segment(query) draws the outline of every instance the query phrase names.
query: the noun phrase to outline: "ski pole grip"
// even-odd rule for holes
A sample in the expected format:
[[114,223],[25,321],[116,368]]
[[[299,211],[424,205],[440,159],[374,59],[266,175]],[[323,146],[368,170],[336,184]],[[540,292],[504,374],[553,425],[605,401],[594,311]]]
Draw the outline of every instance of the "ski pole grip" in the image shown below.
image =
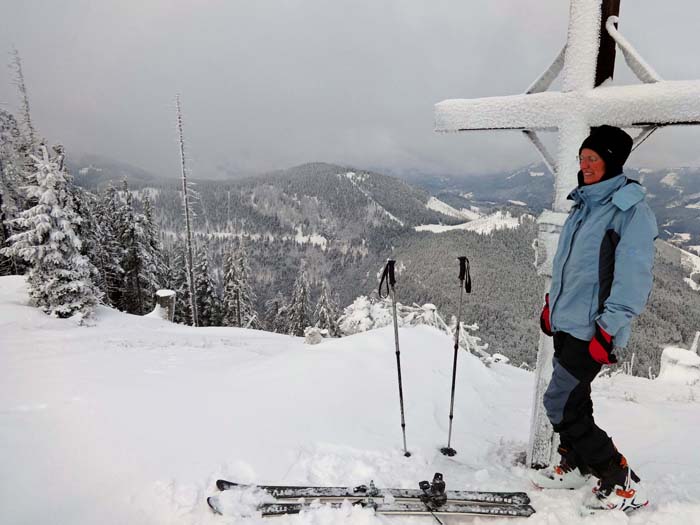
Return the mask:
[[[390,285],[392,289],[395,283],[394,268],[395,260],[391,259],[388,259],[384,269],[381,277],[378,291],[379,297],[383,299],[389,296],[390,292]],[[383,294],[382,289],[384,286],[386,282],[386,295]]]
[[396,281],[395,279],[395,275],[394,271],[395,267],[395,263],[396,261],[390,258],[387,262],[388,273],[389,283],[392,287],[394,286]]
[[460,281],[464,282],[465,288],[466,293],[471,293],[471,280],[469,268],[469,259],[465,256],[458,257],[460,265],[460,272],[459,277]]
[[458,258],[460,266],[459,276],[459,280],[464,282],[466,275],[466,265],[467,257],[465,256],[460,256]]

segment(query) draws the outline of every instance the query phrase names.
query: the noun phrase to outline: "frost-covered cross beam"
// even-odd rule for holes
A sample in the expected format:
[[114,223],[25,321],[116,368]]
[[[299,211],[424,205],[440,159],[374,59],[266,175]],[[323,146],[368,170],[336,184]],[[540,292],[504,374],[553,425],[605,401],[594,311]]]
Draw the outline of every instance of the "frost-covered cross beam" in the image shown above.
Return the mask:
[[[550,285],[552,260],[569,206],[565,196],[577,185],[578,163],[576,159],[579,147],[591,127],[603,124],[642,128],[634,141],[637,146],[658,126],[700,123],[700,81],[664,81],[641,57],[617,30],[620,0],[571,0],[569,25],[566,45],[548,69],[521,95],[475,99],[446,100],[435,105],[436,130],[442,132],[481,130],[521,130],[537,148],[555,177],[555,192],[552,211],[546,211],[540,216],[536,263],[540,274],[546,276],[546,291]],[[528,463],[535,467],[549,465],[556,449],[556,443],[542,403],[542,397],[550,376],[553,351],[551,339],[540,335],[528,458]],[[605,85],[613,76],[616,47],[620,49],[629,67],[641,81],[642,85],[618,86]],[[558,150],[556,158],[549,154],[537,135],[539,130],[556,130],[558,134]],[[546,92],[558,74],[562,74],[562,92]]]

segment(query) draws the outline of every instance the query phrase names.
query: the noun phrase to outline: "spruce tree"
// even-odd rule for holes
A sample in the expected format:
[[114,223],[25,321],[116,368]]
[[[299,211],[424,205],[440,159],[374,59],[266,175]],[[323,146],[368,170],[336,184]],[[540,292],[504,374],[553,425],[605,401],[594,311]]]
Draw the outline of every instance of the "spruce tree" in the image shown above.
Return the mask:
[[256,298],[255,294],[250,283],[250,269],[245,249],[242,243],[236,256],[230,253],[226,261],[226,273],[224,281],[224,325],[233,326],[258,329],[262,326],[254,306]]
[[277,294],[265,302],[265,309],[264,326],[267,331],[278,333],[286,333],[288,307],[284,297],[279,291]]
[[303,336],[305,328],[311,325],[309,289],[308,281],[305,270],[302,266],[296,279],[290,303],[287,312],[287,323],[286,332],[288,335]]
[[41,146],[41,156],[33,156],[35,170],[31,178],[33,183],[25,188],[26,197],[38,203],[22,213],[10,223],[23,231],[8,238],[11,246],[2,250],[5,255],[21,257],[29,263],[30,269],[27,279],[30,298],[45,312],[53,316],[64,318],[77,314],[89,317],[100,298],[100,292],[91,280],[91,274],[95,271],[88,259],[81,254],[81,241],[75,232],[81,220],[73,208],[74,204],[69,190],[70,176],[63,170],[63,156],[60,150],[56,156],[50,156],[46,146]]
[[338,306],[332,296],[329,284],[325,279],[322,283],[320,295],[314,313],[313,318],[315,322],[315,326],[322,329],[326,329],[330,337],[340,337],[340,332],[338,322],[340,315]]
[[158,271],[158,254],[154,249],[149,235],[147,222],[144,216],[136,212],[133,205],[133,194],[129,191],[126,179],[123,184],[123,190],[125,203],[122,209],[121,222],[120,242],[124,250],[124,255],[121,265],[124,271],[123,296],[122,308],[131,313],[144,314],[152,309],[155,291],[160,287]]
[[242,324],[242,320],[240,304],[240,285],[238,275],[237,261],[234,252],[229,252],[224,263],[224,272],[223,311],[222,322],[224,326],[236,326],[240,327]]
[[220,314],[221,310],[218,294],[210,272],[207,254],[204,248],[197,250],[195,269],[195,290],[197,301],[196,306],[198,314],[198,326],[216,326],[220,324],[221,318]]
[[173,272],[170,280],[169,287],[176,292],[176,302],[174,322],[187,325],[191,324],[191,318],[189,288],[186,265],[186,256],[184,243],[178,241],[175,246],[171,255]]
[[160,286],[164,286],[168,278],[168,269],[162,244],[159,238],[158,229],[156,226],[151,201],[147,194],[143,197],[143,221],[146,246],[153,262],[153,268],[152,270],[154,278]]
[[[18,217],[22,200],[19,189],[24,185],[21,169],[22,164],[19,160],[18,145],[20,138],[20,132],[16,119],[10,114],[0,109],[0,247],[4,246],[9,238],[14,232],[8,222]],[[22,266],[16,258],[0,255],[0,275],[17,274]]]
[[121,234],[124,229],[122,225],[125,215],[124,204],[117,190],[110,184],[101,197],[98,204],[95,208],[96,235],[96,241],[103,251],[96,266],[102,276],[101,281],[104,287],[103,291],[107,296],[109,305],[120,309],[124,309],[125,272],[122,265],[126,252],[121,243]]

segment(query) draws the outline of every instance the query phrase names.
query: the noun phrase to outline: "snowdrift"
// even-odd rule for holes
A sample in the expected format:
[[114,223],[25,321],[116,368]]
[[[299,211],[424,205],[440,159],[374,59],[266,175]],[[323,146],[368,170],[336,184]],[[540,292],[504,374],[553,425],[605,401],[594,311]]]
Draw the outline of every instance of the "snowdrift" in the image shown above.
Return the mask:
[[[4,276],[0,281],[0,459],[4,473],[0,485],[2,523],[218,524],[235,522],[212,514],[204,503],[218,477],[260,483],[356,485],[373,480],[379,486],[412,488],[438,471],[443,472],[449,488],[528,491],[538,512],[526,522],[535,524],[576,523],[583,492],[551,493],[533,491],[522,463],[529,428],[533,374],[498,362],[490,367],[463,351],[459,358],[452,444],[459,454],[453,458],[442,457],[438,448],[446,446],[453,344],[449,337],[427,326],[400,329],[407,439],[412,458],[403,458],[393,330],[389,327],[308,346],[301,339],[245,329],[188,327],[100,308],[91,327],[49,317],[28,305],[23,280]],[[617,375],[594,382],[597,417],[642,476],[654,505],[636,516],[606,516],[595,523],[699,523],[700,454],[693,438],[700,421],[697,387]],[[376,516],[368,509],[349,508],[337,512],[324,508],[298,516],[279,518],[274,523],[321,524],[430,523],[430,518],[389,519]],[[235,523],[270,523],[254,516]],[[515,523],[509,520],[489,519],[490,523]]]

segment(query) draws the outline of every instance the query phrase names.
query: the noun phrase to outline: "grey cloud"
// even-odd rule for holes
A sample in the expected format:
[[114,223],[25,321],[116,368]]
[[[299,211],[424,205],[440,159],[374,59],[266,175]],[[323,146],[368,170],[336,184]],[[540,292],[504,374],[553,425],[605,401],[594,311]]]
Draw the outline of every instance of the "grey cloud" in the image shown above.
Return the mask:
[[[333,0],[223,0],[79,1],[0,0],[0,53],[15,45],[22,55],[36,123],[48,140],[64,142],[71,152],[96,153],[124,160],[166,176],[179,173],[174,112],[174,93],[182,94],[189,157],[196,177],[218,176],[222,166],[237,172],[256,172],[316,160],[366,166],[424,170],[428,172],[477,173],[505,169],[540,160],[535,151],[518,133],[478,133],[447,135],[433,133],[433,104],[447,98],[467,98],[521,93],[549,64],[565,42],[569,3],[562,0],[419,1]],[[622,1],[620,29],[665,79],[700,79],[700,41],[694,30],[700,7],[690,0],[669,0],[662,9],[653,0]],[[700,164],[697,145],[700,130],[685,128],[659,130],[634,155],[632,163],[656,167]],[[0,85],[1,107],[14,109],[19,105],[9,69]],[[617,82],[636,82],[618,56]]]

